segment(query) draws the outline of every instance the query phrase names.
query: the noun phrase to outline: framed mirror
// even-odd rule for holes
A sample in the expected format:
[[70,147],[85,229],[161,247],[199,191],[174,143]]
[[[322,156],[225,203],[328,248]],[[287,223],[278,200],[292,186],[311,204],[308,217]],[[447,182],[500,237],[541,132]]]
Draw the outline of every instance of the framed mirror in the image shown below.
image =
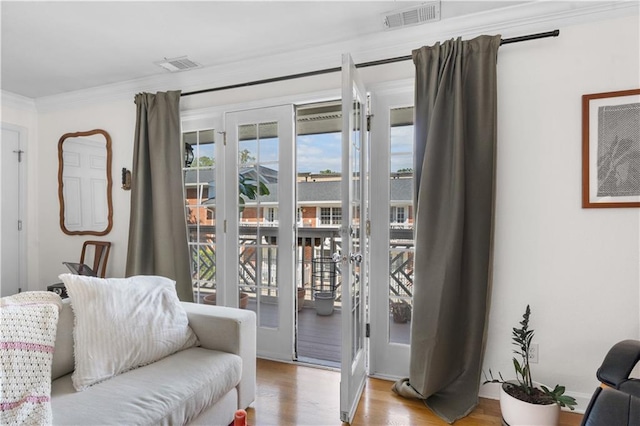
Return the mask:
[[89,131],[64,134],[60,139],[58,145],[58,154],[59,168],[58,173],[60,213],[60,227],[65,234],[72,235],[94,235],[99,236],[108,234],[112,227],[113,208],[111,191],[112,187],[111,164],[112,160],[111,145],[111,138],[106,131],[99,129]]

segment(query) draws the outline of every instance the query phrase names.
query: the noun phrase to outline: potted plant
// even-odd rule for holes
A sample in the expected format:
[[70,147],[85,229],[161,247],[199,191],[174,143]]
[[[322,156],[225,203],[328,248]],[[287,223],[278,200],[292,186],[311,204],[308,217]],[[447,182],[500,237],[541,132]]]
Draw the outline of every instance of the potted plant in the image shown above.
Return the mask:
[[334,310],[335,296],[334,292],[330,291],[323,291],[321,292],[315,292],[314,297],[314,306],[316,310],[316,314],[322,316],[327,316],[332,315]]
[[243,211],[245,207],[245,198],[249,200],[255,200],[260,195],[265,196],[270,194],[269,190],[265,183],[261,179],[255,180],[250,178],[242,174],[239,174],[239,197],[238,195],[239,210]]
[[408,302],[404,300],[399,301],[391,302],[391,307],[392,315],[394,322],[399,323],[406,323],[411,320],[411,314],[412,310],[411,306]]
[[[248,305],[249,298],[249,294],[244,292],[239,292],[239,309],[246,309]],[[216,291],[205,296],[204,295],[203,302],[204,304],[215,305],[217,304]]]
[[500,405],[503,418],[506,423],[512,426],[533,424],[541,426],[554,426],[558,424],[559,413],[561,407],[567,407],[572,411],[577,402],[574,398],[564,394],[565,390],[564,386],[557,385],[552,389],[533,381],[529,361],[530,346],[534,335],[534,330],[529,330],[529,320],[531,311],[528,304],[519,328],[514,327],[512,333],[512,344],[518,348],[513,351],[517,356],[512,359],[516,374],[516,380],[505,381],[500,374],[500,379],[494,379],[489,369],[490,378],[483,383],[501,383],[500,398]]

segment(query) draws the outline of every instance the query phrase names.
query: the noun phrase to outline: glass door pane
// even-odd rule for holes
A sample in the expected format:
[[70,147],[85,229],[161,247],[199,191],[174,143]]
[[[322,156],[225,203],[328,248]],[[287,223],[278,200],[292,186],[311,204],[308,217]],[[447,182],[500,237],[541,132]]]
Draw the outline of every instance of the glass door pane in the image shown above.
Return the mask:
[[277,277],[278,241],[279,225],[273,213],[269,215],[278,206],[278,194],[277,190],[279,163],[278,159],[279,143],[277,122],[239,125],[238,157],[239,187],[238,209],[239,215],[239,291],[241,307],[246,298],[247,308],[256,311],[259,327],[277,328],[279,324],[278,284]]
[[215,172],[216,154],[213,128],[202,130],[183,132],[183,145],[185,162],[184,167],[185,199],[186,214],[188,227],[188,243],[190,250],[192,278],[194,293],[194,300],[204,303],[216,304],[216,284],[217,266],[216,250],[217,246],[216,237],[216,181]]
[[414,132],[413,119],[413,107],[404,107],[390,109],[389,152],[390,173],[389,220],[389,313],[391,319],[388,330],[390,343],[410,344],[410,326],[412,306],[414,248],[413,219],[413,193],[414,189],[413,172],[413,136]]
[[348,250],[354,257],[349,259],[352,264],[349,281],[350,287],[349,293],[351,302],[349,307],[351,319],[351,363],[357,362],[357,356],[364,346],[364,340],[361,332],[363,320],[361,299],[362,295],[362,259],[363,254],[361,248],[361,230],[360,216],[362,201],[362,186],[364,175],[361,169],[361,159],[363,152],[361,120],[363,101],[358,98],[358,92],[354,89],[353,96],[355,100],[353,104],[350,134],[350,158],[351,164],[350,171],[351,175],[349,181],[351,186],[350,195],[350,227],[349,232],[351,237]]

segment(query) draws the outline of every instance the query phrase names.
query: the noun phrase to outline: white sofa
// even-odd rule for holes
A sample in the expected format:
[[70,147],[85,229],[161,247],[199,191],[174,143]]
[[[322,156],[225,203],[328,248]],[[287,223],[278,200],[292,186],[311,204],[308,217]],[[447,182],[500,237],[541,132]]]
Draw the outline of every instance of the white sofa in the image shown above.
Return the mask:
[[190,326],[199,339],[200,346],[180,351],[153,363],[126,372],[77,392],[72,385],[71,374],[74,368],[73,341],[74,314],[69,299],[65,299],[59,317],[52,368],[52,382],[51,403],[54,425],[179,425],[183,424],[226,425],[233,421],[235,411],[249,406],[255,400],[256,380],[256,317],[253,311],[182,302],[188,316]]

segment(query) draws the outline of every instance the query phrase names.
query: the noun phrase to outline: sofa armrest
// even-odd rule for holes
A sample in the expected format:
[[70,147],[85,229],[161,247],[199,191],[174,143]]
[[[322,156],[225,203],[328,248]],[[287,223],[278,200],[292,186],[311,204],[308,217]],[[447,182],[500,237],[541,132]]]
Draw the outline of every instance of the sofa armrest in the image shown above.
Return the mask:
[[256,318],[254,311],[219,306],[199,304],[188,302],[182,302],[188,316],[190,326],[198,338],[203,348],[231,353],[238,355],[242,358],[242,377],[238,389],[238,409],[245,409],[255,400],[256,388]]

